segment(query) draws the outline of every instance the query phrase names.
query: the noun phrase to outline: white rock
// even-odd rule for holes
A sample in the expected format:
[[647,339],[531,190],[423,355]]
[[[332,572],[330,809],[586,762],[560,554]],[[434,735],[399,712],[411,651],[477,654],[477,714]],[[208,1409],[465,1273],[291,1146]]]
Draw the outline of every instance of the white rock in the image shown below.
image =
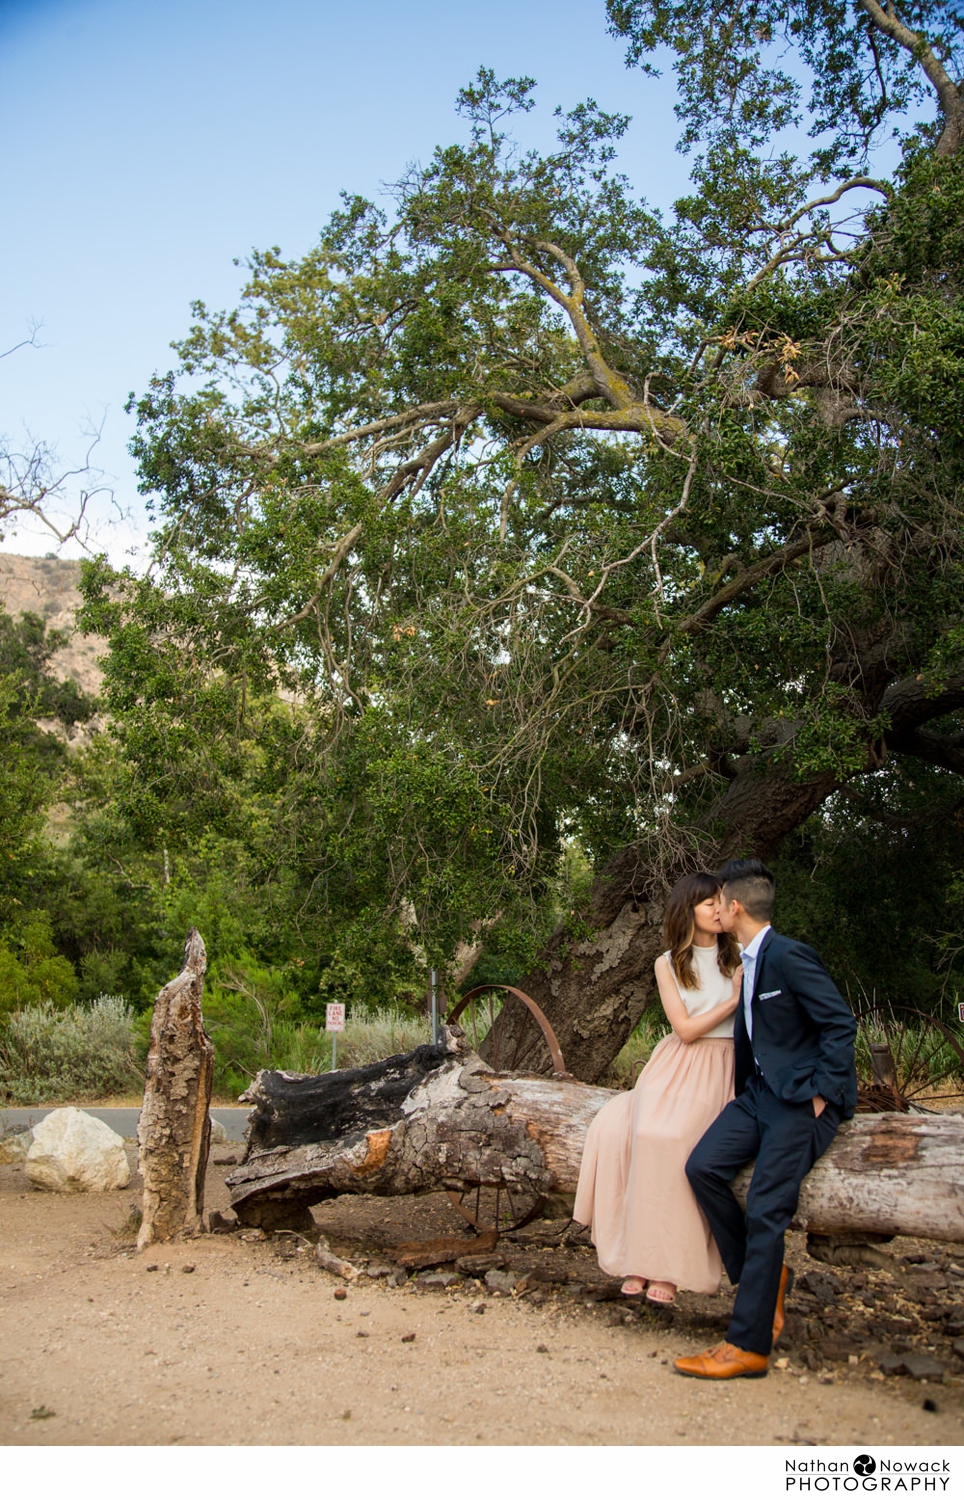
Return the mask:
[[56,1192],[101,1192],[128,1187],[131,1173],[122,1138],[102,1121],[74,1107],[53,1110],[34,1129],[34,1139],[27,1153],[25,1167],[28,1179],[35,1187]]
[[30,1129],[5,1132],[0,1138],[0,1164],[22,1163],[33,1140],[33,1134]]
[[226,1145],[229,1139],[228,1132],[222,1122],[211,1116],[211,1145]]

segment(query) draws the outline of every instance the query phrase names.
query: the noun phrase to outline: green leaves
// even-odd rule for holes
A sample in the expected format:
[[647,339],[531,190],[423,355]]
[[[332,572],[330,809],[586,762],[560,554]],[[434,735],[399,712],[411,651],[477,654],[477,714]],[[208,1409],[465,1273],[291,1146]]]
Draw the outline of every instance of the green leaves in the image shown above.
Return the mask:
[[683,145],[711,138],[732,138],[755,148],[767,143],[777,131],[806,119],[811,137],[823,137],[814,159],[821,173],[848,172],[862,164],[887,125],[895,134],[903,125],[902,117],[941,84],[941,75],[959,78],[964,46],[964,17],[948,0],[918,0],[885,7],[872,0],[851,4],[833,0],[795,0],[789,4],[766,0],[720,6],[665,3],[661,0],[609,0],[610,31],[628,39],[627,60],[655,73],[654,58],[673,57],[680,96],[677,111],[684,123]]
[[[773,51],[784,36],[819,68],[811,124],[837,108],[839,160],[868,127],[877,83],[856,84],[846,49],[870,47],[862,11],[741,7],[725,14],[628,4],[612,14],[643,60],[658,46],[675,48],[692,141],[702,140],[689,192],[664,219],[647,211],[615,168],[626,120],[589,101],[557,115],[557,145],[544,154],[516,145],[510,131],[533,107],[532,81],[481,73],[459,98],[469,129],[394,186],[387,210],[347,197],[308,256],[287,262],[276,248],[254,256],[238,309],[220,314],[198,307],[176,371],[158,377],[137,404],[139,465],[159,520],[149,578],[87,570],[87,621],[112,641],[105,688],[121,751],[115,798],[128,827],[147,849],[169,848],[195,884],[212,838],[284,953],[302,950],[310,976],[298,994],[417,994],[428,966],[451,967],[481,931],[503,952],[523,953],[564,909],[559,865],[574,846],[600,865],[621,845],[657,836],[670,852],[726,822],[741,777],[772,775],[820,796],[888,756],[887,690],[930,671],[956,682],[961,568],[961,183],[959,159],[912,145],[894,185],[861,176],[816,188],[820,166],[773,149],[773,133],[804,107],[796,74]],[[911,89],[902,41],[890,39],[880,77]]]

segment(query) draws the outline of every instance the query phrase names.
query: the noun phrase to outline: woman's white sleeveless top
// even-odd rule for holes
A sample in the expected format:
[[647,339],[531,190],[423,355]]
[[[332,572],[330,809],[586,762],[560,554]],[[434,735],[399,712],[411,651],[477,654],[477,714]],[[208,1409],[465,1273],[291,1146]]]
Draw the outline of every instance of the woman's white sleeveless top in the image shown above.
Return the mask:
[[[670,972],[677,985],[688,1014],[692,1017],[702,1014],[730,997],[732,993],[733,979],[722,974],[718,965],[718,946],[715,942],[712,947],[693,946],[694,967],[701,986],[697,989],[686,987],[680,984],[673,969],[669,953],[665,955],[670,963]],[[704,1035],[709,1038],[733,1037],[734,1018],[732,1014]]]

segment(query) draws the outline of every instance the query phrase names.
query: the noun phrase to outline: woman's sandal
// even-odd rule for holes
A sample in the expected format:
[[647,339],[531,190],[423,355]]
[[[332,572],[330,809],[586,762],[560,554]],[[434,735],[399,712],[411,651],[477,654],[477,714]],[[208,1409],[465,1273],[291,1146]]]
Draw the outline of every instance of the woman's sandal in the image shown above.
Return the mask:
[[[651,1282],[646,1294],[646,1300],[650,1303],[657,1306],[670,1306],[676,1299],[676,1288],[669,1282]],[[667,1289],[671,1292],[668,1296],[662,1293]]]
[[621,1290],[622,1295],[629,1296],[639,1296],[644,1293],[648,1284],[645,1279],[637,1276],[630,1276],[622,1283]]

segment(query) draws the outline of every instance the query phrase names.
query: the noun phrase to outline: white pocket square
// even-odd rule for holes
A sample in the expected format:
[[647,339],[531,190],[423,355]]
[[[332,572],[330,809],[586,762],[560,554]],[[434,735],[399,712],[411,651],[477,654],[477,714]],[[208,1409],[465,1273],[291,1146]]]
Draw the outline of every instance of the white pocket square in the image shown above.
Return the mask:
[[773,991],[758,994],[757,999],[762,1001],[771,998],[773,998],[782,994],[781,988]]

